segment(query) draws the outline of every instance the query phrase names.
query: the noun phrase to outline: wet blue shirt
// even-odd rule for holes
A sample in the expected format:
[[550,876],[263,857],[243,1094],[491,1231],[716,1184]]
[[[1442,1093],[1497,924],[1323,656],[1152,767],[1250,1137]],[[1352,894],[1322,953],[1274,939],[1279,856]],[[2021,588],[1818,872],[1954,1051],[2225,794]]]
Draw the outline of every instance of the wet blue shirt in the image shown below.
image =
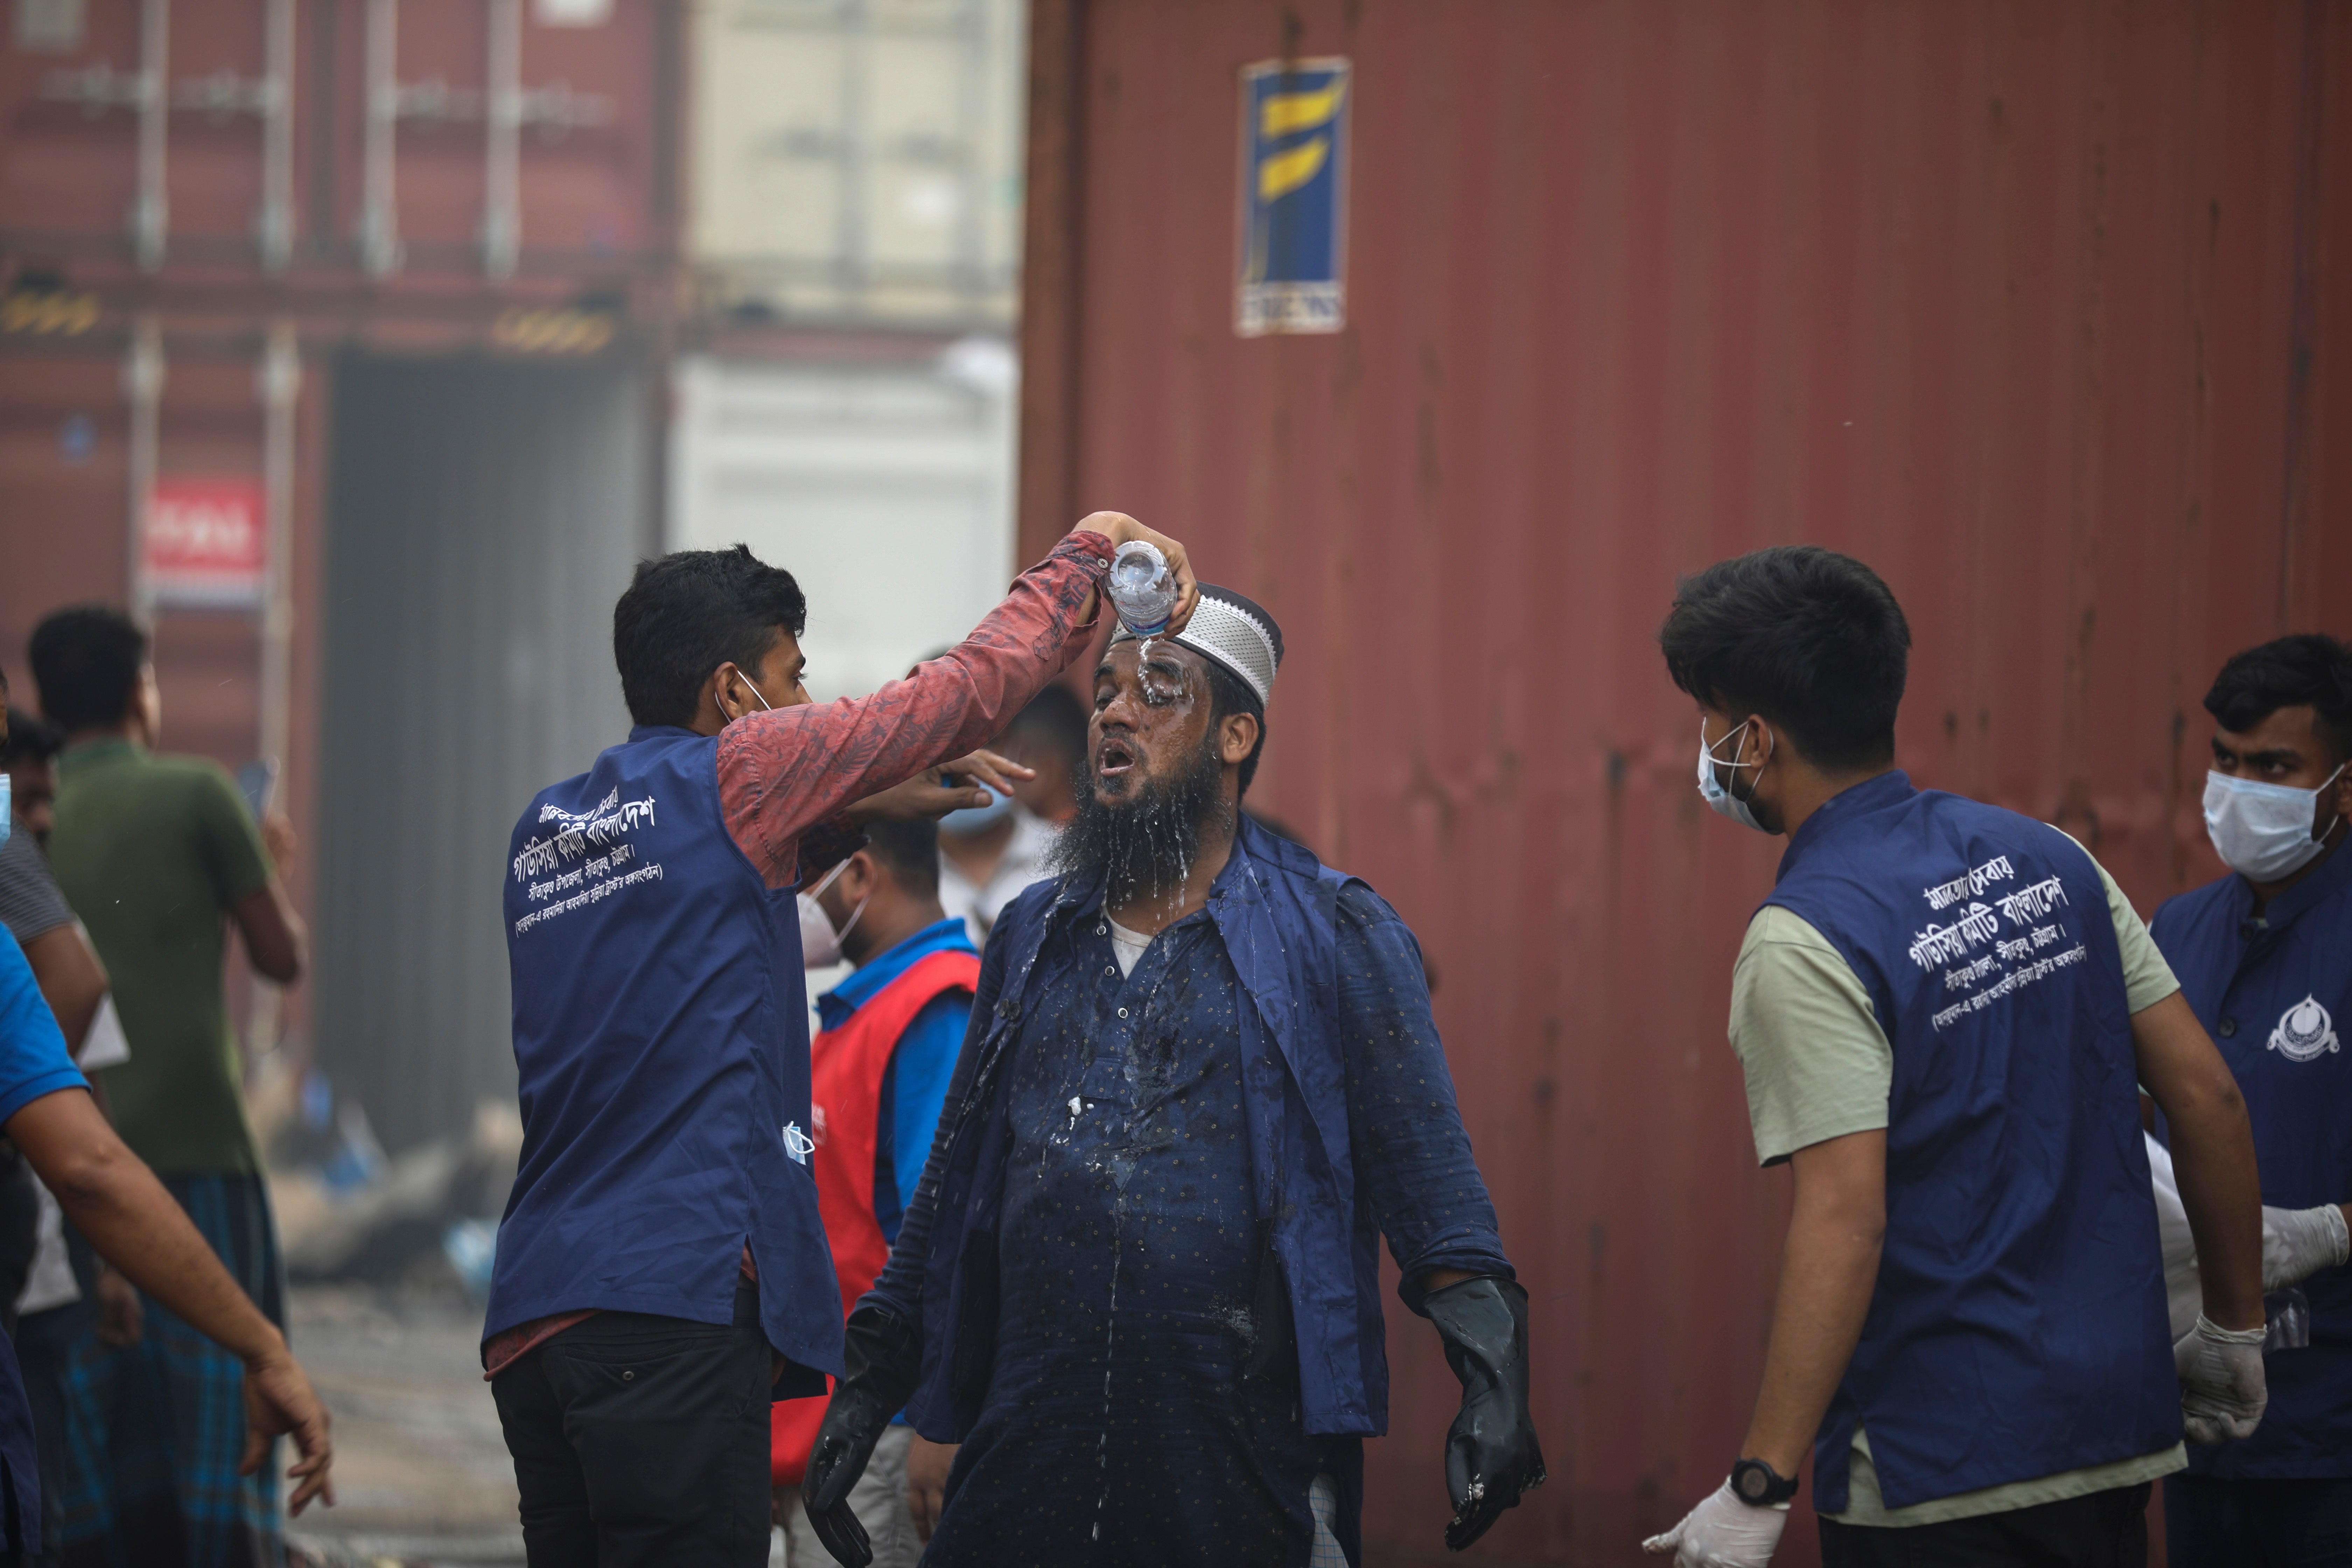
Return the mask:
[[[1304,1563],[1311,1533],[1307,1490],[1318,1471],[1334,1478],[1340,1541],[1352,1547],[1360,1479],[1360,1437],[1309,1435],[1300,1415],[1298,1363],[1328,1348],[1294,1340],[1254,1182],[1250,1138],[1255,1101],[1244,1056],[1254,1001],[1228,948],[1237,889],[1258,873],[1238,848],[1204,910],[1163,931],[1128,977],[1118,975],[1098,890],[1031,889],[996,928],[985,959],[977,1009],[993,1011],[1026,940],[1036,955],[989,1114],[1000,1118],[1003,1182],[994,1268],[1002,1290],[986,1390],[950,1479],[948,1510],[925,1561],[936,1568],[1015,1562]],[[1409,1282],[1435,1268],[1508,1276],[1487,1197],[1462,1130],[1428,1005],[1419,946],[1396,913],[1360,882],[1336,891],[1330,1035],[1337,1044],[1359,1223],[1378,1226]],[[938,1190],[927,1184],[877,1294],[909,1312]],[[968,1046],[949,1105],[963,1103],[975,1053]],[[1344,1278],[1312,1281],[1315,1291],[1377,1289]],[[1376,1350],[1378,1305],[1366,1300]]]
[[[2233,874],[2166,901],[2150,922],[2151,934],[2181,983],[2183,993],[2227,1060],[2248,1103],[2265,1205],[2293,1209],[2352,1200],[2352,853],[2339,847],[2302,881],[2284,890],[2256,918],[2250,885]],[[2270,1405],[2254,1436],[2217,1448],[2189,1447],[2192,1471],[2221,1479],[2312,1479],[2352,1476],[2352,1268],[2333,1268],[2313,1276],[2301,1286],[2310,1304],[2310,1344],[2265,1358]]]

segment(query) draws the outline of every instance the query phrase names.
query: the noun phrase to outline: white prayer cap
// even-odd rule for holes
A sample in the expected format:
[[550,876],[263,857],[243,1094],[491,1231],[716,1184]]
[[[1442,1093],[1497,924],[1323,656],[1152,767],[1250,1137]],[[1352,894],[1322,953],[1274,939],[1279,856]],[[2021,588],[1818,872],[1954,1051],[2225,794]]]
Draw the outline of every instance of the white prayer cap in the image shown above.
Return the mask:
[[[1261,706],[1269,700],[1282,655],[1282,636],[1279,626],[1263,608],[1246,597],[1223,587],[1202,583],[1197,605],[1182,630],[1169,639],[1190,648],[1233,674],[1255,694]],[[1136,637],[1122,623],[1113,634],[1113,644]]]

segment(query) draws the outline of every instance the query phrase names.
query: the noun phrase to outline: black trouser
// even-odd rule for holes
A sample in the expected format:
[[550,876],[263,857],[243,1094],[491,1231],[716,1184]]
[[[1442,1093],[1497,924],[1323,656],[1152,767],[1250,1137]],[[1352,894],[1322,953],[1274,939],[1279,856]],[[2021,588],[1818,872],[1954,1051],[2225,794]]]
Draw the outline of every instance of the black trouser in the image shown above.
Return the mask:
[[2017,1564],[2045,1568],[2145,1568],[2147,1548],[2146,1523],[2150,1488],[2145,1483],[2018,1510],[1912,1527],[1854,1526],[1825,1519],[1820,1521],[1822,1568],[1968,1568],[1979,1564]]
[[530,1568],[632,1568],[635,1564],[737,1568],[766,1564],[770,1543],[769,1392],[773,1376],[771,1352],[760,1325],[756,1285],[744,1280],[737,1287],[732,1327],[638,1313],[602,1312],[567,1329],[500,1372],[492,1383],[505,1437],[515,1464]]
[[2165,1517],[2169,1562],[2173,1568],[2352,1568],[2352,1479],[2225,1480],[2175,1474],[2165,1481]]

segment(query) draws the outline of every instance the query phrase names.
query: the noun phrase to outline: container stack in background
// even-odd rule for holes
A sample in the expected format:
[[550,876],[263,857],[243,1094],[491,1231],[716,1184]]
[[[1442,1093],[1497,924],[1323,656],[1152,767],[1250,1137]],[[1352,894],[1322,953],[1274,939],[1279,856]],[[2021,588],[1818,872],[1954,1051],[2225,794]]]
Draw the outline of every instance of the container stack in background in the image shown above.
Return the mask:
[[316,933],[313,977],[288,997],[232,995],[256,1063],[291,1076],[270,1102],[316,1108],[336,1128],[354,1103],[390,1155],[471,1135],[479,1105],[513,1093],[498,885],[512,816],[539,785],[581,769],[627,731],[609,655],[609,610],[636,558],[667,548],[744,542],[804,578],[820,695],[866,690],[969,628],[1009,577],[1024,12],[1007,0],[14,0],[0,79],[0,651],[29,706],[22,649],[38,616],[64,604],[108,599],[153,616],[168,749],[213,756],[233,771],[268,757],[305,844],[292,882]]

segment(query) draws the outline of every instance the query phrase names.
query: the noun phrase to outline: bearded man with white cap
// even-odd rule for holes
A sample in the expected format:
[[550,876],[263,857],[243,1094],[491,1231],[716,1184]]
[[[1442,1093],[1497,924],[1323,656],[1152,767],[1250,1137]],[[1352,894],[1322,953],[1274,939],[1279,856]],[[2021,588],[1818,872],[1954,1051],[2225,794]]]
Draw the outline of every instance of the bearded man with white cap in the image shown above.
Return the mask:
[[1117,636],[1098,665],[1077,813],[1056,846],[1057,874],[1008,905],[988,944],[966,1040],[929,1163],[884,1274],[849,1319],[848,1374],[828,1407],[803,1489],[812,1523],[844,1564],[863,1565],[866,1544],[844,1500],[892,1415],[903,1405],[925,1439],[959,1444],[926,1564],[1265,1564],[1296,1568],[1359,1563],[1362,1439],[1385,1430],[1386,1382],[1376,1244],[1387,1237],[1407,1307],[1433,1321],[1465,1394],[1443,1456],[1456,1549],[1467,1545],[1545,1475],[1528,1403],[1527,1312],[1458,1114],[1412,931],[1371,889],[1254,825],[1238,808],[1257,766],[1282,642],[1273,617],[1242,595],[1204,584],[1192,620],[1172,636]]

